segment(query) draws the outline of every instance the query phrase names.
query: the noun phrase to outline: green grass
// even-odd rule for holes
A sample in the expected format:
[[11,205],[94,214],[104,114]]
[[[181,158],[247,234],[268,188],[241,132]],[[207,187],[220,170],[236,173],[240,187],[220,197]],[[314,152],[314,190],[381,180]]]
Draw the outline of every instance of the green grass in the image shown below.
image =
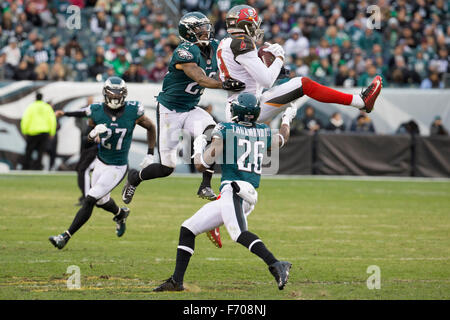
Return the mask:
[[[203,234],[197,237],[195,252],[185,277],[186,292],[161,294],[151,293],[152,289],[173,272],[180,225],[206,202],[194,196],[200,179],[184,177],[171,177],[141,184],[131,204],[126,234],[120,239],[116,237],[111,214],[96,208],[90,220],[71,240],[63,250],[57,250],[48,241],[48,236],[58,234],[67,229],[78,209],[74,204],[79,195],[75,176],[35,175],[0,175],[0,299],[285,299],[450,299],[450,182],[382,181],[358,181],[310,179],[263,179],[259,192],[259,202],[248,220],[249,229],[261,238],[278,259],[293,262],[288,285],[280,292],[265,264],[241,245],[234,243],[222,227],[223,249],[216,249]],[[367,267],[375,264],[381,269],[381,290],[369,290],[366,285]],[[72,264],[81,268],[81,290],[68,290],[66,269]],[[121,206],[120,185],[112,192],[116,202]],[[217,191],[219,180],[215,178],[213,185]]]

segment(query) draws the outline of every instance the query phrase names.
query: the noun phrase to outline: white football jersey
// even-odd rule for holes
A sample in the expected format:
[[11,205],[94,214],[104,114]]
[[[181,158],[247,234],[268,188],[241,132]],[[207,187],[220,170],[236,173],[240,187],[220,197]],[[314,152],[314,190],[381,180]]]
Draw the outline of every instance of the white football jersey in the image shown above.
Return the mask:
[[228,92],[228,101],[232,101],[242,92],[249,92],[253,94],[258,98],[261,96],[263,89],[272,87],[279,73],[283,63],[281,59],[276,59],[269,68],[262,62],[258,55],[256,46],[251,38],[244,34],[240,35],[232,35],[222,40],[219,45],[217,52],[217,58],[219,70],[219,75],[222,82],[227,78],[232,78],[245,83],[247,88],[240,92]]

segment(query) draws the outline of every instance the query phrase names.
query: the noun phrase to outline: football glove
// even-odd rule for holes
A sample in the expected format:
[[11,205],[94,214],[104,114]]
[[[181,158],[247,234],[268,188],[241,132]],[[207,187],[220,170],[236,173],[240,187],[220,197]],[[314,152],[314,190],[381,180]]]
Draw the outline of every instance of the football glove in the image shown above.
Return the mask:
[[143,169],[154,162],[154,155],[150,154],[147,154],[139,165],[142,169]]
[[276,57],[282,57],[283,61],[285,53],[284,50],[281,46],[281,45],[275,43],[275,44],[264,43],[267,45],[269,45],[268,47],[263,49],[263,51],[269,52],[273,54]]
[[277,78],[278,79],[283,79],[288,78],[290,74],[290,70],[289,69],[284,67],[283,65],[280,70],[280,72]]
[[245,87],[245,83],[241,82],[241,81],[230,78],[228,78],[223,82],[222,83],[222,88],[225,90],[236,92],[238,92],[244,90],[246,86]]
[[285,111],[282,116],[282,124],[286,124],[289,126],[292,121],[296,116],[297,112],[297,108],[292,107],[288,107]]
[[194,156],[198,154],[202,154],[207,144],[206,135],[204,134],[202,134],[196,137],[193,143],[194,155]]
[[107,128],[105,124],[98,124],[90,131],[89,136],[92,140],[93,139],[100,134],[101,134],[107,131]]

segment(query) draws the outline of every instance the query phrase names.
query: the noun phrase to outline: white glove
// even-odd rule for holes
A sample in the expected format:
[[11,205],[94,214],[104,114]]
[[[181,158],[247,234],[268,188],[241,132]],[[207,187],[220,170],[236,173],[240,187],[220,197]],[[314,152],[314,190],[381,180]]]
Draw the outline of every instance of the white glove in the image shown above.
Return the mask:
[[103,133],[107,131],[107,128],[105,124],[98,124],[90,131],[89,136],[92,140],[93,139],[98,135]]
[[293,107],[288,107],[285,111],[282,116],[282,124],[286,124],[289,125],[296,116],[297,112],[297,108]]
[[284,61],[284,59],[285,53],[283,48],[278,44],[277,43],[273,44],[266,43],[264,44],[269,45],[268,47],[263,49],[263,51],[269,52],[273,54],[276,57],[282,57]]
[[143,169],[154,162],[154,155],[150,154],[147,154],[139,165],[142,169]]
[[206,135],[202,134],[195,138],[195,139],[193,143],[194,155],[194,156],[197,154],[202,154],[207,144]]

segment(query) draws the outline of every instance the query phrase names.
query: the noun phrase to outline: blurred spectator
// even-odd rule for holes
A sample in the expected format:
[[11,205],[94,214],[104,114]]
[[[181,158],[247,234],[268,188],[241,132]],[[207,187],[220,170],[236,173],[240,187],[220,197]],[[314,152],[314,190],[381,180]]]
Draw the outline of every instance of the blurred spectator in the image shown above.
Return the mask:
[[67,44],[66,43],[65,50],[65,55],[71,58],[75,58],[76,53],[79,52],[84,53],[83,49],[82,48],[77,39],[77,37],[75,34]]
[[71,63],[71,67],[72,71],[71,78],[75,81],[82,81],[88,77],[88,68],[89,70],[88,64],[81,51],[77,51],[74,58]]
[[12,36],[9,40],[9,45],[5,47],[2,51],[6,56],[6,63],[10,65],[13,68],[17,67],[21,59],[21,54],[20,50],[17,45],[17,39],[13,37]]
[[436,116],[430,127],[430,134],[431,136],[438,135],[448,135],[448,132],[444,127],[442,123],[442,120],[440,116]]
[[27,53],[28,55],[33,56],[36,64],[46,63],[50,62],[51,54],[51,53],[48,49],[44,47],[44,43],[42,39],[38,38],[35,42],[34,44]]
[[444,88],[444,83],[440,78],[439,74],[435,71],[431,71],[429,74],[429,76],[422,81],[420,86],[422,89],[441,88],[441,89]]
[[49,79],[49,66],[46,62],[42,62],[35,67],[34,71],[36,76],[35,80],[42,81],[50,80]]
[[105,72],[106,72],[107,68],[105,64],[104,56],[102,55],[96,55],[95,58],[95,63],[90,66],[88,71],[90,77],[96,79],[98,82],[99,76],[101,80],[101,77]]
[[[42,161],[42,156],[47,144],[48,139],[51,139],[55,136],[57,124],[55,114],[51,106],[42,100],[43,98],[42,94],[38,92],[36,95],[36,101],[29,105],[25,111],[20,124],[22,133],[26,139],[26,143],[25,158],[23,164],[23,169],[25,170],[29,169],[38,170],[43,170]],[[32,156],[34,151],[37,151],[37,160],[32,162]]]
[[351,124],[350,131],[360,133],[375,133],[375,129],[373,124],[371,120],[365,112],[361,110],[358,116],[354,119],[353,120]]
[[335,81],[335,85],[337,86],[350,88],[356,86],[357,82],[356,74],[354,70],[353,69],[349,69],[346,64],[341,64],[339,67],[338,72],[336,75]]
[[412,119],[408,121],[401,124],[398,129],[397,128],[396,134],[412,134],[410,135],[420,134],[420,130],[418,124]]
[[320,120],[319,119],[315,117],[315,109],[311,106],[307,106],[305,110],[305,114],[302,120],[303,129],[311,133],[315,133],[316,132],[322,128],[322,124]]
[[333,113],[329,120],[329,122],[325,128],[325,130],[330,131],[332,131],[338,133],[344,132],[346,128],[345,124],[340,113],[338,112],[334,112],[336,113]]
[[130,64],[126,57],[126,53],[125,49],[120,49],[118,52],[117,56],[112,63],[112,65],[114,69],[115,74],[120,77],[124,74],[125,71],[129,68]]
[[98,34],[105,33],[105,34],[111,31],[112,25],[112,24],[109,18],[103,9],[98,9],[95,15],[91,18],[90,23],[90,28],[93,33]]
[[159,82],[163,80],[166,73],[167,73],[168,69],[166,65],[165,66],[164,61],[162,58],[158,58],[156,61],[154,66],[150,71],[148,76],[150,81],[157,82]]
[[25,80],[34,80],[36,77],[34,72],[32,68],[29,64],[24,58],[19,64],[14,73],[13,80],[18,80],[16,81]]
[[139,72],[138,65],[134,63],[132,64],[131,64],[129,68],[124,72],[123,76],[122,76],[124,81],[128,82],[132,82],[139,83],[143,82],[143,77]]
[[61,57],[58,57],[54,64],[52,66],[50,70],[49,80],[56,81],[63,81],[67,79],[66,75],[66,71],[63,63]]
[[303,57],[307,56],[309,53],[309,43],[308,39],[301,34],[301,30],[298,28],[293,28],[290,33],[291,37],[287,40],[284,46],[286,56],[292,56],[292,58]]

